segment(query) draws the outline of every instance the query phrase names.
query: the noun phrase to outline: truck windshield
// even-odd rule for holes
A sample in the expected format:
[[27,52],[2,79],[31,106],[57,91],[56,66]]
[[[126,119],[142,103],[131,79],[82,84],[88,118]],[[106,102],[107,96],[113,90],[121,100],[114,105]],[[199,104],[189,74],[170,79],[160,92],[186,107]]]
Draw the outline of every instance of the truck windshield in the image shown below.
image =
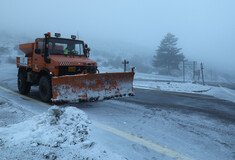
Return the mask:
[[59,39],[54,38],[50,38],[49,41],[49,54],[52,55],[73,55],[84,56],[85,54],[84,55],[83,43],[79,41],[75,40]]

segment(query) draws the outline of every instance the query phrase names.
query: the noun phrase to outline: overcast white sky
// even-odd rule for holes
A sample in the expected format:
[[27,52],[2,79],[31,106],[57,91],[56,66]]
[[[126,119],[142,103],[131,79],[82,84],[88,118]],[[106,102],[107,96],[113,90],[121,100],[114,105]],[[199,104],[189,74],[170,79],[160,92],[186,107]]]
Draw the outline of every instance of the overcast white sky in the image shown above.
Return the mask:
[[[76,34],[78,30],[81,38],[90,41],[95,46],[96,41],[100,43],[121,42],[144,48],[146,48],[146,54],[151,56],[157,48],[162,38],[169,32],[176,35],[179,39],[179,47],[182,47],[185,55],[188,59],[202,61],[206,64],[218,68],[222,68],[227,71],[232,71],[235,75],[235,0],[144,0],[140,1],[136,0],[117,0],[115,1],[107,0],[13,0],[0,0],[0,31],[8,32],[16,34],[26,35],[33,38],[42,36],[42,34],[49,31],[53,32],[59,32],[67,36],[71,34]],[[115,44],[111,47],[115,48]]]

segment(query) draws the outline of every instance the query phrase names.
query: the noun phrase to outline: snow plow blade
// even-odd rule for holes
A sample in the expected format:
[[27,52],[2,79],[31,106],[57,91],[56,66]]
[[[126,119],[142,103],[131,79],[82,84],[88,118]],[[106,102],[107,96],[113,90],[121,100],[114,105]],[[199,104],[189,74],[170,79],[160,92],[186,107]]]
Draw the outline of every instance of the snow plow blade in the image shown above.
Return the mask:
[[133,92],[133,84],[134,72],[123,72],[119,73],[109,73],[91,74],[71,75],[67,76],[53,77],[52,80],[52,101],[54,102],[61,101],[65,101],[76,102],[82,100],[88,101],[95,100],[99,100],[122,96],[128,96],[134,95]]

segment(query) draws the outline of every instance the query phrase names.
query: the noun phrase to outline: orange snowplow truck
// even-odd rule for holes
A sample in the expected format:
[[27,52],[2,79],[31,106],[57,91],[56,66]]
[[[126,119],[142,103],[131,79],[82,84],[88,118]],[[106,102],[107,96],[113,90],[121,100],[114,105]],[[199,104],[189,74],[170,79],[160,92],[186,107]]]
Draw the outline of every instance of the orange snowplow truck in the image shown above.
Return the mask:
[[131,72],[109,73],[99,73],[98,71],[96,62],[88,58],[90,49],[82,40],[77,40],[73,34],[70,39],[66,38],[60,38],[60,34],[56,32],[55,37],[52,38],[49,31],[44,38],[37,38],[34,43],[20,44],[18,48],[25,53],[25,57],[17,57],[18,79],[18,87],[20,94],[29,94],[31,86],[35,85],[39,87],[39,95],[42,101],[48,102],[65,101],[95,100],[132,95],[133,95],[133,88],[134,68]]

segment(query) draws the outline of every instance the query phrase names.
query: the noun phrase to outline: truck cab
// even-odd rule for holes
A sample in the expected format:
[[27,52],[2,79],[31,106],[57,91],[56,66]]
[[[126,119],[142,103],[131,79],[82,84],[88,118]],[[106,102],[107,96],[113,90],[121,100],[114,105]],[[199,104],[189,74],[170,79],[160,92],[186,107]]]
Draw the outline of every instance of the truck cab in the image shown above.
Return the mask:
[[46,33],[44,38],[37,38],[34,43],[20,44],[19,48],[25,53],[25,57],[17,57],[18,77],[18,89],[21,94],[28,94],[32,85],[39,85],[39,95],[42,101],[48,102],[51,101],[55,102],[60,101],[72,101],[102,99],[120,96],[133,95],[133,87],[134,69],[132,72],[108,73],[99,73],[97,67],[97,63],[89,58],[89,52],[90,50],[83,40],[76,40],[76,36],[71,36],[71,39],[65,38],[60,38],[60,34],[56,33],[52,38],[50,33]]
[[[55,37],[51,37],[49,33],[45,35],[45,38],[37,38],[34,43],[20,44],[19,48],[25,53],[25,58],[21,57],[17,57],[17,67],[23,67],[29,71],[27,81],[33,84],[37,84],[39,81],[41,73],[46,72],[53,76],[74,75],[76,74],[95,73],[97,72],[97,63],[88,58],[90,49],[88,47],[82,40],[77,40],[73,37],[72,39],[60,38],[59,36]],[[22,63],[24,60],[25,64]]]
[[71,39],[65,38],[60,38],[60,34],[56,33],[55,37],[51,37],[51,35],[48,31],[44,38],[37,38],[34,43],[19,44],[19,49],[25,53],[25,57],[17,57],[17,67],[19,68],[18,73],[18,88],[21,94],[28,94],[32,85],[39,85],[42,76],[47,77],[48,81],[53,77],[68,75],[83,74],[92,74],[97,72],[97,63],[88,58],[90,49],[88,47],[82,40],[76,40],[76,36],[71,36]]

